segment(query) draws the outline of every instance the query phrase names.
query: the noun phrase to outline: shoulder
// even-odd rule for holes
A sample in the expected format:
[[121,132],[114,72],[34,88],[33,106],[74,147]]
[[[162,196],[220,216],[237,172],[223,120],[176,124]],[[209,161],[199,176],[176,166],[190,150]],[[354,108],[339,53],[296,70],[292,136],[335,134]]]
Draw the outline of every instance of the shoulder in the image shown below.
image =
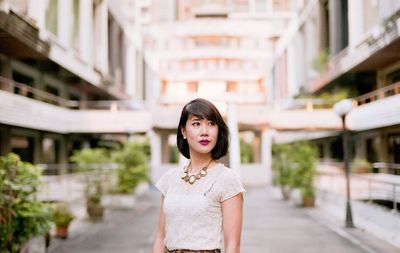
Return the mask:
[[239,174],[238,176],[237,172],[230,168],[225,166],[224,164],[221,169],[221,175],[220,173],[221,178],[230,180],[234,179],[235,180],[239,180]]
[[175,176],[177,174],[181,174],[183,171],[183,169],[179,167],[175,167],[173,168],[168,169],[162,174],[161,178],[167,178]]

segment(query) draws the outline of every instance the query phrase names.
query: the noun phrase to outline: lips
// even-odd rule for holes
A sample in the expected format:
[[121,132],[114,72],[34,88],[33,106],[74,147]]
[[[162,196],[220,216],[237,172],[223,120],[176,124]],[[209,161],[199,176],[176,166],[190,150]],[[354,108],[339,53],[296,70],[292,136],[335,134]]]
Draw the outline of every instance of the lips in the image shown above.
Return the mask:
[[201,140],[199,143],[202,145],[206,146],[207,145],[211,142],[207,140]]

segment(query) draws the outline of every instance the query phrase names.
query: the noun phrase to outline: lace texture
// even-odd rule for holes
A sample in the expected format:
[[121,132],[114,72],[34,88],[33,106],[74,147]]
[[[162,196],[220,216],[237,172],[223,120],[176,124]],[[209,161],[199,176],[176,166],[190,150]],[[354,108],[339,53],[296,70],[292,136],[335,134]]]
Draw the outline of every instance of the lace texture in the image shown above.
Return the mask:
[[222,249],[222,211],[221,206],[222,202],[246,190],[235,173],[230,169],[220,163],[207,170],[208,175],[191,185],[181,179],[183,168],[179,168],[171,169],[163,175],[155,185],[164,196],[164,203],[163,208],[166,218],[166,236],[164,241],[166,246],[169,250],[182,249],[201,250]]

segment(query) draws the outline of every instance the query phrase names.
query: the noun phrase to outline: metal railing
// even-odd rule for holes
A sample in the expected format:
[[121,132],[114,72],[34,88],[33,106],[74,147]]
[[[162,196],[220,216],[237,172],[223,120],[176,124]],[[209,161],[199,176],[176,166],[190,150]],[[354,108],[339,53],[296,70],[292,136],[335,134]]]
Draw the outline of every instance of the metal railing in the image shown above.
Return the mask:
[[357,105],[363,105],[381,99],[399,94],[400,94],[400,82],[397,82],[382,88],[373,91],[360,96],[353,99],[357,102]]
[[70,107],[76,107],[80,101],[74,101],[68,100],[45,91],[35,88],[23,83],[17,82],[13,80],[0,76],[0,84],[1,90],[5,90],[20,95],[27,97],[33,98],[40,101],[60,106],[69,108]]
[[[383,200],[392,202],[392,207],[393,211],[399,211],[398,205],[400,204],[400,181],[393,180],[394,175],[385,175],[385,177],[378,177],[382,174],[350,174],[351,194],[351,198],[354,199],[370,201],[371,202],[375,200]],[[340,171],[334,172],[325,172],[318,172],[318,174],[315,183],[316,188],[320,190],[336,194],[343,195],[345,194],[345,178],[344,173]]]
[[143,109],[146,107],[144,103],[138,100],[108,100],[88,101],[80,100],[82,101],[73,100],[69,100],[50,93],[37,88],[32,87],[26,84],[22,83],[0,76],[0,90],[7,91],[19,95],[27,97],[47,103],[71,109],[80,109],[103,110],[108,110],[114,112],[121,110],[138,110]]
[[[42,168],[42,175],[46,175],[52,176],[63,175],[74,174],[79,173],[83,171],[79,166],[79,165],[71,163],[59,163],[55,164],[38,164],[36,165]],[[112,170],[117,168],[119,166],[115,163],[103,163],[101,164],[92,164],[85,166],[85,171],[90,170]]]
[[274,103],[274,107],[278,109],[289,109],[287,110],[304,109],[310,111],[321,108],[331,108],[335,102],[338,102],[336,100],[332,100],[313,98],[298,98],[296,99],[285,99],[275,100]]
[[378,170],[379,173],[385,173],[397,175],[400,175],[400,164],[398,163],[390,163],[380,162],[376,162],[372,164],[372,167]]

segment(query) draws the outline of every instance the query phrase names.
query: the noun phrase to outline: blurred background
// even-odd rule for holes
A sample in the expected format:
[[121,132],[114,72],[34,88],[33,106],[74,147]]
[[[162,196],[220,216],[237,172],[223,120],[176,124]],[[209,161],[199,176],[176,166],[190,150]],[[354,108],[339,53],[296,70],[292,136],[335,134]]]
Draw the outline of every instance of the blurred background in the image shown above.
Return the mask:
[[[231,129],[230,152],[222,161],[238,173],[247,188],[272,186],[282,190],[282,196],[299,203],[301,197],[312,196],[331,215],[346,222],[346,227],[354,226],[349,215],[359,216],[361,228],[400,248],[400,203],[400,1],[388,0],[0,0],[0,145],[2,180],[0,206],[0,217],[11,217],[16,205],[10,191],[31,183],[32,189],[26,191],[26,204],[33,195],[43,211],[51,203],[50,211],[54,224],[56,211],[73,214],[60,219],[71,221],[76,235],[87,226],[90,207],[100,207],[100,217],[114,207],[134,208],[137,198],[153,190],[152,185],[167,169],[188,163],[176,148],[176,130],[182,106],[194,98],[203,97],[216,104]],[[34,232],[12,242],[19,246],[33,235],[47,233],[47,245],[55,233],[43,212],[31,207],[44,221],[39,224],[31,223]],[[10,222],[2,230],[4,248],[10,248],[11,243],[5,235],[24,225]],[[27,216],[22,213],[21,219],[28,222]]]

